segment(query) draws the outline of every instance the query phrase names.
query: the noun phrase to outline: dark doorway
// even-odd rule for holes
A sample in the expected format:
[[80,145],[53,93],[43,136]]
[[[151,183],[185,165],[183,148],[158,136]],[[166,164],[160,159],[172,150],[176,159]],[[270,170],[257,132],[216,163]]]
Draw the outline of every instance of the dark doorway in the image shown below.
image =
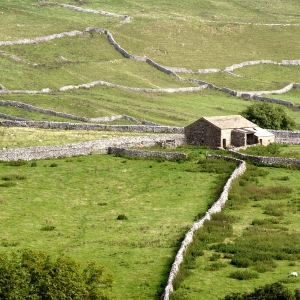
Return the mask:
[[226,148],[226,139],[223,139],[223,148]]

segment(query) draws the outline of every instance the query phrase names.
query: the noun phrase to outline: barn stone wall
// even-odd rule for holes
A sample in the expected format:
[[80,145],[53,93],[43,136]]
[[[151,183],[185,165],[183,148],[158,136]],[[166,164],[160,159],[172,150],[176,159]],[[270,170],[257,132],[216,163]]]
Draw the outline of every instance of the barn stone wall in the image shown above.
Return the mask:
[[287,144],[300,144],[300,132],[298,131],[279,130],[274,130],[268,129],[268,131],[274,134],[276,143]]
[[208,146],[213,148],[217,148],[221,146],[221,131],[215,126],[203,119],[201,119],[184,128],[184,132],[186,136],[187,143],[193,145],[203,145]]
[[233,146],[238,147],[246,145],[246,142],[245,133],[241,132],[237,130],[232,130],[231,135],[231,143]]

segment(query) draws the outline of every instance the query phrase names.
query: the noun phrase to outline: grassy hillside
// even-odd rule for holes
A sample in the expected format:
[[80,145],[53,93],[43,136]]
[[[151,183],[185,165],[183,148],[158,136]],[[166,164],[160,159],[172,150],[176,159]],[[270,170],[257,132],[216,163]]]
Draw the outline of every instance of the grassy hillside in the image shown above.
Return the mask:
[[[267,3],[242,1],[184,1],[163,1],[159,3],[152,1],[145,3],[111,1],[59,1],[55,4],[27,0],[22,2],[18,1],[8,1],[0,4],[2,19],[1,23],[0,40],[7,41],[48,36],[54,34],[76,30],[80,32],[88,27],[106,28],[111,32],[116,42],[124,49],[132,54],[149,58],[164,66],[186,68],[195,71],[206,68],[223,69],[237,63],[252,60],[271,60],[277,62],[299,59],[300,40],[299,35],[299,17],[295,12],[300,4],[296,1],[277,1],[271,5]],[[241,108],[252,103],[234,98],[229,100],[227,95],[206,90],[197,93],[159,94],[120,91],[116,88],[94,88],[64,93],[54,91],[65,85],[78,85],[100,80],[124,86],[146,88],[176,88],[196,85],[186,81],[189,77],[211,82],[220,87],[224,86],[242,91],[279,89],[292,82],[300,82],[299,66],[283,66],[264,64],[240,68],[234,71],[240,78],[223,73],[207,74],[178,74],[183,80],[163,73],[145,63],[124,58],[108,41],[105,35],[83,33],[75,36],[56,39],[46,42],[21,45],[0,46],[0,62],[2,73],[0,82],[7,90],[40,90],[48,87],[54,90],[53,94],[40,95],[1,95],[1,99],[10,99],[32,103],[57,110],[62,109],[66,112],[90,117],[132,113],[134,117],[165,124],[185,125],[204,115],[213,115],[239,113]],[[58,5],[68,3],[84,9],[100,10],[118,14],[119,17],[76,11]],[[277,97],[298,103],[299,91],[295,90]],[[174,114],[165,113],[165,109],[170,109],[170,98],[179,99],[171,102]],[[132,18],[130,23],[120,24],[124,19],[123,15],[128,15]],[[91,109],[82,106],[82,102],[93,102]],[[212,94],[216,104],[210,109],[204,108],[211,105]],[[299,114],[290,113],[295,119],[300,124]],[[226,111],[227,101],[231,109]],[[151,109],[146,109],[151,101]],[[224,107],[224,112],[220,111],[219,107]],[[61,99],[54,103],[53,99]],[[14,55],[19,61],[13,60]],[[69,103],[64,105],[58,102]]]
[[[8,0],[0,2],[0,100],[13,100],[56,111],[91,118],[126,114],[135,118],[167,125],[185,126],[203,116],[238,114],[253,102],[234,97],[220,91],[206,89],[195,92],[132,91],[125,88],[173,89],[198,86],[187,79],[192,78],[241,91],[278,90],[291,83],[300,83],[300,65],[280,65],[281,60],[300,60],[300,4],[298,0],[255,1],[243,0],[189,0],[135,1],[58,0],[54,3],[32,0]],[[216,200],[223,185],[233,166],[224,162],[220,165],[202,160],[207,149],[182,149],[191,153],[194,159],[183,164],[145,160],[131,160],[106,156],[93,156],[41,161],[16,167],[0,163],[0,201],[2,226],[2,251],[9,251],[25,247],[48,250],[55,254],[65,252],[85,263],[89,260],[96,260],[109,268],[117,279],[112,292],[120,299],[159,299],[180,241],[197,214],[203,214],[211,202]],[[195,299],[215,299],[233,291],[250,290],[261,284],[283,279],[290,270],[299,265],[298,256],[276,262],[277,267],[259,274],[259,278],[246,283],[227,277],[235,268],[223,254],[219,258],[225,269],[211,271],[210,256],[219,253],[205,244],[203,256],[197,258],[195,268],[175,293],[176,297]],[[292,192],[278,201],[273,199],[273,206],[281,207],[283,215],[276,217],[276,227],[269,226],[268,230],[298,235],[298,170],[270,169],[264,178],[255,179],[260,192],[275,185],[292,188]],[[23,147],[41,145],[53,145],[120,136],[119,133],[107,132],[52,131],[9,128],[1,128],[0,148]],[[239,240],[256,219],[265,219],[268,199],[252,199],[246,202],[246,194],[239,200],[244,199],[243,205],[229,204],[225,212],[234,217],[231,241]],[[190,73],[177,72],[177,76],[172,76],[158,70],[146,62],[126,58],[110,44],[106,35],[83,31],[88,27],[103,28],[108,30],[118,44],[130,54],[150,59],[163,66],[189,69]],[[71,120],[13,107],[0,106],[0,113],[32,120],[65,121]],[[96,80],[119,85],[123,88],[98,85],[94,87],[60,91],[60,87],[86,84]],[[275,63],[260,64],[237,68],[230,76],[224,69],[244,61],[269,60]],[[294,89],[284,94],[269,96],[300,104],[300,89]],[[300,128],[300,110],[284,107],[286,113],[296,121],[296,129]],[[236,182],[235,195],[244,190],[250,192],[256,187],[244,188],[248,183],[245,177],[242,182]],[[55,37],[43,42],[28,40],[71,32],[72,36]],[[219,69],[214,73],[199,74],[198,69]],[[119,214],[125,214],[129,220],[123,221],[116,220]],[[31,94],[48,87],[52,92]],[[73,10],[62,4],[71,4],[81,9]],[[43,230],[47,225],[54,226],[53,230]],[[297,287],[298,281],[287,282]],[[4,42],[23,41],[8,45]],[[293,148],[287,155],[298,151]],[[99,10],[111,13],[99,14]]]
[[[192,172],[195,160],[181,164],[174,162],[150,160],[133,160],[105,155],[95,155],[53,160],[43,160],[17,165],[6,163],[0,163],[0,182],[1,194],[0,198],[2,227],[2,233],[0,245],[1,251],[10,251],[22,248],[42,249],[50,251],[54,254],[65,253],[79,260],[84,264],[88,261],[94,260],[104,265],[114,274],[115,280],[113,293],[120,299],[158,299],[168,275],[169,269],[181,239],[198,213],[203,215],[209,205],[213,202],[217,192],[230,172],[234,168],[234,164],[224,162],[222,170],[217,173],[206,173],[210,167],[217,166],[214,161],[205,161],[204,150],[194,151],[194,159],[202,159],[202,172]],[[118,215],[126,215],[127,220],[117,220]],[[46,225],[54,227],[46,229]]]

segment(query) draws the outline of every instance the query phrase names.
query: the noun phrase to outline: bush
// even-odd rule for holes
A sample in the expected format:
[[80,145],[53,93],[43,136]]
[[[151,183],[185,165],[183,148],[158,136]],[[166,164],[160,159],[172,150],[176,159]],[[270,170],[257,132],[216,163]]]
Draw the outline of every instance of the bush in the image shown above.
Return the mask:
[[67,256],[61,256],[55,259],[45,252],[41,251],[23,250],[8,254],[4,253],[0,254],[0,299],[50,299],[103,300],[113,299],[109,296],[108,292],[113,282],[112,276],[108,274],[104,267],[99,266],[95,263],[89,263],[85,269],[81,270],[78,262]]
[[266,102],[262,102],[260,103],[256,103],[246,108],[241,114],[243,116],[252,122],[263,128],[281,130],[279,129],[286,130],[290,130],[295,127],[295,123],[286,113],[283,107],[276,105],[272,105]]
[[11,174],[10,175],[6,175],[1,177],[2,180],[6,181],[21,180],[25,180],[26,178],[27,177],[23,175],[19,175]]
[[250,280],[259,277],[257,272],[252,271],[248,270],[237,270],[239,271],[232,272],[229,277],[234,279],[243,280]]
[[120,214],[119,216],[118,214],[117,220],[127,220],[128,219],[126,215],[124,214]]
[[235,255],[232,259],[230,263],[233,265],[234,265],[239,268],[246,268],[250,266],[251,262],[251,260],[249,258],[242,256]]
[[0,187],[9,187],[16,186],[16,183],[11,181],[7,181],[5,182],[0,184]]
[[59,165],[57,163],[54,163],[50,164],[50,167],[57,167]]
[[26,161],[22,160],[19,160],[15,161],[9,161],[4,164],[7,166],[21,166],[26,165]]
[[251,293],[239,294],[241,293],[234,293],[230,295],[225,296],[224,300],[251,300],[255,299],[274,300],[295,300],[300,299],[299,296],[300,294],[298,289],[296,289],[294,294],[286,287],[281,284],[282,283],[276,282],[272,284],[268,284],[264,286],[260,287],[253,292]]
[[46,231],[51,231],[55,229],[55,226],[49,225],[47,225],[41,228],[43,229],[41,230]]
[[221,268],[227,267],[227,264],[225,263],[219,262],[215,262],[211,264],[206,267],[205,268],[206,271],[216,271],[220,269]]

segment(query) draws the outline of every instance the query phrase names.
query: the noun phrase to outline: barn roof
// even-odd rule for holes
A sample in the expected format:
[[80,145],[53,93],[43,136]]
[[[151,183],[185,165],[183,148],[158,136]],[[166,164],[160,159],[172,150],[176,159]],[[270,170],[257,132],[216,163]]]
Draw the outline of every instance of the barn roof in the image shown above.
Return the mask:
[[258,127],[257,125],[251,122],[245,118],[239,115],[232,115],[228,116],[221,116],[207,117],[203,117],[203,119],[207,120],[207,121],[221,129],[232,129],[245,128],[249,128]]

